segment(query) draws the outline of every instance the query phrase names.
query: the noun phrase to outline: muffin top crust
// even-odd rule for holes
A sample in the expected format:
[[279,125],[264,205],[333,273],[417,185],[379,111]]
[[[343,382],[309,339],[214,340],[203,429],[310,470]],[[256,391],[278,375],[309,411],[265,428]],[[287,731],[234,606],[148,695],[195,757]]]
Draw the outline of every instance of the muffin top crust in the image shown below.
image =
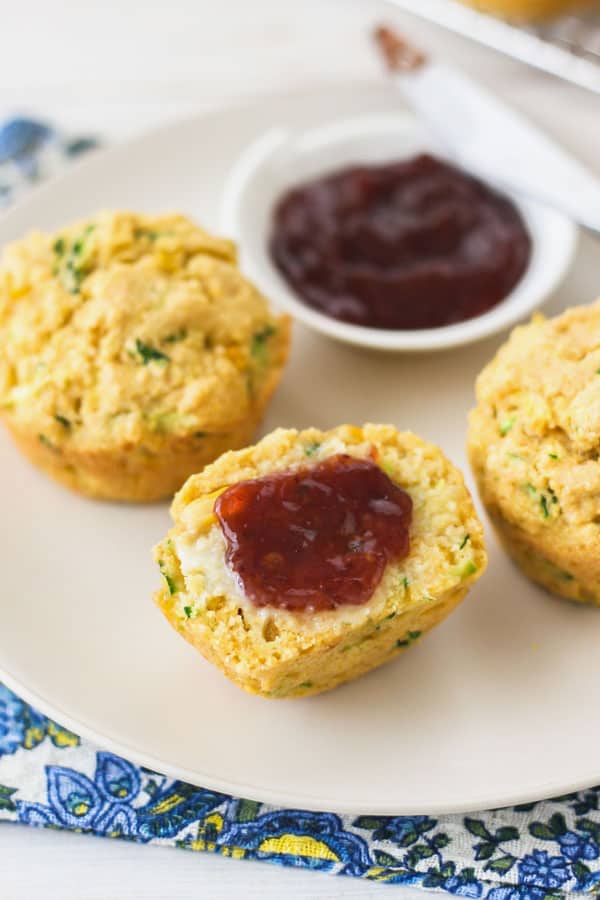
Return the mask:
[[486,490],[495,492],[509,517],[535,530],[557,523],[561,527],[591,525],[594,539],[599,539],[600,504],[600,300],[590,306],[574,308],[551,320],[537,315],[530,324],[515,329],[508,341],[481,373],[477,382],[477,406],[471,414],[469,439],[471,455],[476,467],[484,476]]
[[53,235],[36,232],[6,247],[0,259],[0,412],[18,427],[37,430],[43,440],[57,446],[68,441],[80,449],[160,443],[166,434],[221,433],[247,417],[281,338],[287,343],[287,322],[272,315],[264,298],[239,272],[234,244],[212,236],[181,214],[149,216],[125,212],[102,212],[90,220],[69,226]]

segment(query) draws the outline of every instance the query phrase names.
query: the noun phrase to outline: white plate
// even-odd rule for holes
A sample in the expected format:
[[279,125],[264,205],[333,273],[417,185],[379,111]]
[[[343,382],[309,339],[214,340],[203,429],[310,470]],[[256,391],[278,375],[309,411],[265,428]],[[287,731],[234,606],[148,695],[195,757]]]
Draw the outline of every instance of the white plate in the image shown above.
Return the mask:
[[[104,747],[159,770],[225,792],[297,807],[372,813],[425,813],[492,807],[560,793],[600,781],[600,725],[593,702],[600,690],[600,612],[561,602],[532,587],[506,560],[489,533],[490,570],[457,613],[431,635],[392,664],[329,694],[308,700],[274,701],[247,696],[195,653],[164,621],[149,597],[159,580],[149,550],[167,529],[167,506],[129,507],[86,501],[54,485],[24,462],[2,434],[0,441],[0,498],[2,598],[0,604],[0,678],[43,711]],[[53,184],[47,185],[0,222],[1,243],[35,226],[52,227],[101,207],[129,207],[150,210],[181,209],[215,227],[220,185],[243,146],[274,123],[306,128],[328,122],[332,109],[339,115],[386,112],[398,99],[384,87],[352,86],[268,99],[243,108],[214,113],[154,133],[90,159]],[[471,403],[474,376],[498,342],[431,356],[396,357],[359,351],[296,327],[291,363],[263,426],[329,426],[348,421],[390,421],[438,442],[457,464],[466,467],[463,449],[466,412]],[[597,249],[583,240],[576,270],[552,305],[558,310],[570,298],[593,299]]]
[[308,130],[277,127],[262,135],[241,154],[225,185],[221,210],[221,223],[224,231],[241,242],[242,262],[249,275],[269,297],[305,325],[330,337],[355,345],[389,351],[419,351],[440,350],[475,342],[496,333],[529,315],[549,298],[565,276],[576,252],[577,227],[568,217],[534,200],[506,191],[522,214],[532,240],[531,257],[526,271],[504,300],[482,315],[443,327],[409,330],[379,329],[338,321],[307,305],[288,284],[272,261],[268,249],[273,208],[278,198],[289,188],[321,174],[360,162],[380,163],[430,152],[449,159],[447,150],[411,113],[394,110],[386,115],[372,113],[350,119],[339,117],[326,125]]

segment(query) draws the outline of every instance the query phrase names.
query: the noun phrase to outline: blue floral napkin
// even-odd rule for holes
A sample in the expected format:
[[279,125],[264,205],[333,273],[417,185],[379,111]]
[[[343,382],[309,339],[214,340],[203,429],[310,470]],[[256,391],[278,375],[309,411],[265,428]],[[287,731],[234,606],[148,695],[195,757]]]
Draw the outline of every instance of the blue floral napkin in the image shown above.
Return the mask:
[[[600,788],[528,805],[468,815],[442,816],[356,816],[282,809],[196,787],[147,770],[93,746],[41,714],[0,683],[0,821],[85,832],[108,837],[219,853],[225,856],[263,860],[289,866],[303,867],[393,884],[406,884],[471,898],[494,900],[557,900],[580,893],[600,894]],[[64,137],[45,124],[27,119],[14,119],[0,126],[0,207],[71,158],[96,144],[90,137]]]
[[0,209],[5,208],[26,190],[44,178],[57,173],[68,161],[97,146],[97,138],[87,135],[64,135],[46,123],[23,117],[15,117],[0,123]]
[[33,709],[0,684],[0,820],[91,833],[95,835],[218,853],[224,856],[263,860],[283,865],[309,868],[376,881],[435,889],[466,897],[493,900],[557,900],[577,892],[600,892],[600,788],[541,803],[462,816],[351,816],[277,808],[253,801],[236,798],[159,775],[94,747]]

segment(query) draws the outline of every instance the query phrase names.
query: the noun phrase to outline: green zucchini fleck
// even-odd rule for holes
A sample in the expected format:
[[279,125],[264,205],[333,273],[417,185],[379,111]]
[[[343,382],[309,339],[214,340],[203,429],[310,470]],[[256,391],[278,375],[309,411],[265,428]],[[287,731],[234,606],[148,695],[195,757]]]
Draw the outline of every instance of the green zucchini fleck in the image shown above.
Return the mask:
[[83,271],[75,265],[71,259],[68,259],[65,264],[62,274],[61,280],[65,288],[72,294],[79,293],[80,286],[83,279]]
[[71,429],[71,421],[67,418],[59,414],[55,414],[53,418],[67,429]]
[[187,619],[191,618],[193,610],[194,609],[190,606],[184,606],[184,612],[185,616]]
[[395,644],[396,648],[404,647],[408,646],[415,641],[421,636],[421,631],[408,631],[403,639],[398,639]]
[[506,419],[501,423],[499,427],[500,435],[504,436],[510,432],[514,425],[516,421],[516,417],[511,417]]
[[163,339],[163,343],[174,343],[182,341],[187,337],[187,329],[181,327],[179,330],[167,336]]
[[320,449],[321,444],[317,442],[313,442],[305,447],[305,456],[311,457]]
[[156,240],[159,236],[159,232],[144,228],[136,228],[134,232],[134,238],[139,239],[145,237],[152,241]]
[[89,224],[67,250],[65,239],[59,237],[54,245],[54,250],[58,257],[60,263],[56,271],[64,287],[71,293],[79,293],[81,283],[89,268],[85,258],[86,252],[89,248],[88,239],[96,227],[95,224]]
[[468,532],[464,537],[459,546],[459,550],[463,550],[470,538],[470,534]]
[[530,483],[527,483],[521,486],[528,493],[532,500],[539,504],[543,518],[546,519],[550,517],[550,513],[549,502],[558,503],[558,499],[552,488],[548,488],[548,492],[550,496],[550,502],[547,495],[543,491],[539,491],[535,486]]
[[269,324],[260,331],[255,333],[252,338],[250,349],[251,355],[257,363],[262,364],[266,362],[267,341],[276,333],[276,328]]
[[153,361],[155,361],[163,364],[170,361],[169,357],[161,351],[154,347],[136,338],[135,343],[136,352],[144,365],[146,365]]
[[49,449],[56,451],[57,449],[50,439],[44,434],[39,434],[38,439],[40,443]]
[[179,589],[175,580],[165,569],[165,564],[163,560],[158,560],[158,565],[162,575],[164,578],[171,596],[177,593]]
[[298,689],[307,689],[312,687],[314,683],[310,681],[306,681],[298,685]]

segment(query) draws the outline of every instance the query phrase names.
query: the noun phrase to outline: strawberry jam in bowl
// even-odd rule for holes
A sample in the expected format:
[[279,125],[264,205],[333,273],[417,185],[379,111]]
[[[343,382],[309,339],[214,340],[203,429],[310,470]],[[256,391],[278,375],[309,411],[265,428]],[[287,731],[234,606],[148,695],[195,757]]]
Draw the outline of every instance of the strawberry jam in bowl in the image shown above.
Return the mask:
[[448,325],[478,316],[502,302],[525,273],[531,256],[531,239],[523,218],[512,201],[480,180],[428,153],[384,164],[347,166],[289,189],[279,200],[274,210],[270,249],[274,265],[305,303],[336,319],[374,328],[410,330]]
[[243,266],[251,279],[278,305],[308,327],[333,339],[359,346],[388,351],[434,351],[463,345],[488,337],[529,316],[551,296],[568,271],[576,249],[577,228],[569,218],[532,199],[481,180],[458,167],[441,146],[415,117],[400,110],[391,113],[366,115],[306,130],[271,129],[253,142],[240,156],[228,176],[221,204],[221,229],[238,241]]

